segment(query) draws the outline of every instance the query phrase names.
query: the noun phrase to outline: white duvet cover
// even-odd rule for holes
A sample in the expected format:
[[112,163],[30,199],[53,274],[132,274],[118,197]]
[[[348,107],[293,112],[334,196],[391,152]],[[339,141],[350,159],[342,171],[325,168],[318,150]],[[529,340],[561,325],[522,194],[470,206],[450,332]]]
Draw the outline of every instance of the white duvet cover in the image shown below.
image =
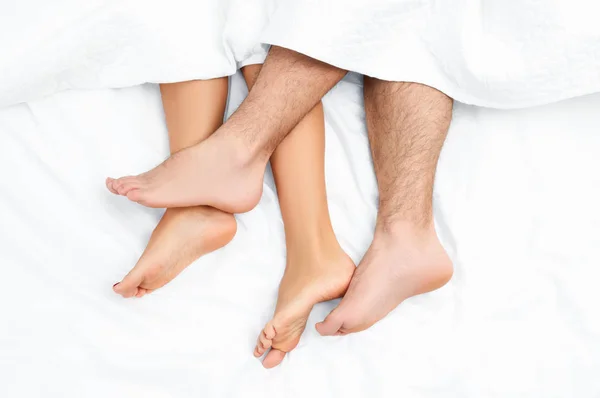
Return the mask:
[[36,99],[68,89],[88,89],[126,87],[149,82],[162,83],[230,76],[241,66],[263,62],[269,46],[260,44],[259,37],[274,7],[273,0],[172,0],[166,1],[128,0],[19,0],[15,1],[0,1],[0,107]]
[[[0,110],[0,260],[3,282],[0,291],[0,397],[137,397],[152,398],[181,397],[449,398],[515,397],[524,398],[600,397],[600,333],[598,267],[600,256],[600,159],[600,94],[526,110],[500,111],[457,104],[449,136],[440,160],[435,190],[435,212],[438,231],[456,266],[455,278],[441,290],[406,301],[387,318],[364,333],[324,339],[313,328],[334,306],[335,301],[316,306],[300,344],[277,369],[265,370],[252,355],[254,339],[272,313],[286,258],[282,223],[270,173],[266,174],[264,195],[257,209],[238,217],[238,234],[229,246],[197,261],[173,282],[143,299],[125,300],[113,293],[110,287],[134,265],[162,211],[144,208],[106,192],[104,177],[144,171],[167,156],[166,134],[157,86],[147,85],[130,88],[67,92]],[[326,97],[328,195],[334,227],[341,243],[355,261],[359,261],[370,241],[376,213],[377,193],[365,131],[359,78],[351,75]],[[244,96],[243,81],[234,76],[230,111]]]
[[420,82],[436,88],[464,103],[497,108],[519,108],[544,104],[600,91],[600,25],[596,17],[600,14],[600,3],[596,0],[305,0],[277,0],[278,7],[261,38],[266,42],[289,48],[345,69],[387,80]]
[[[140,300],[123,300],[110,289],[137,261],[162,211],[144,208],[106,192],[104,177],[142,172],[164,160],[168,151],[158,87],[138,84],[232,75],[243,63],[259,62],[266,48],[255,44],[274,5],[268,0],[174,0],[167,3],[136,0],[0,1],[0,255],[3,285],[0,291],[0,397],[161,397],[469,398],[595,398],[600,396],[600,334],[598,264],[600,257],[600,93],[531,109],[502,111],[457,104],[449,136],[440,159],[434,196],[437,230],[457,269],[452,282],[439,291],[409,300],[367,332],[343,337],[321,338],[312,327],[335,306],[334,302],[316,306],[300,344],[277,369],[265,370],[251,354],[256,336],[271,315],[285,261],[283,229],[272,178],[267,172],[263,197],[257,209],[238,217],[238,234],[229,246],[199,260],[169,285]],[[508,108],[543,103],[600,90],[596,13],[580,18],[588,0],[548,2],[551,6],[538,13],[540,1],[462,0],[458,2],[373,0],[372,14],[361,12],[361,2],[335,0],[291,2],[281,0],[264,39],[367,74],[401,73],[404,78],[431,84],[467,102]],[[376,213],[377,191],[366,136],[359,78],[352,74],[326,97],[328,195],[334,228],[344,248],[357,263],[370,243]],[[231,89],[230,112],[246,94],[242,80],[236,74]],[[420,25],[422,10],[426,18],[451,15],[439,26]],[[339,46],[338,38],[361,37],[361,49]],[[400,25],[405,33],[396,38],[380,33]],[[304,10],[282,19],[301,2]],[[302,32],[303,41],[284,32]],[[301,29],[308,20],[313,29]]]

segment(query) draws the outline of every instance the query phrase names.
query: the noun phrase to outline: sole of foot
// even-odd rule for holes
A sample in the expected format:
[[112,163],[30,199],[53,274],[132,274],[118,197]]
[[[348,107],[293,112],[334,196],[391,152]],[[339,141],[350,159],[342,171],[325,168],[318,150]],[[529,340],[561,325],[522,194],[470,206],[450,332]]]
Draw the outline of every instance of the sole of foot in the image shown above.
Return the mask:
[[262,194],[263,180],[266,165],[266,161],[250,159],[243,149],[237,149],[235,145],[215,134],[203,142],[176,153],[155,168],[143,174],[115,179],[107,178],[106,185],[111,193],[127,197],[130,200],[148,207],[159,208],[171,208],[207,205],[231,213],[241,213],[249,211],[257,205]]
[[382,319],[402,302],[410,297],[430,292],[442,287],[452,278],[453,266],[451,261],[437,237],[433,226],[425,231],[407,229],[400,233],[376,233],[372,244],[357,269],[345,296],[337,307],[321,322],[316,325],[317,331],[325,336],[343,335],[363,331]]
[[266,325],[259,335],[254,352],[254,357],[259,357],[268,351],[263,361],[263,367],[268,368],[273,368],[282,362],[286,354],[295,348],[299,342],[306,325],[310,312],[315,304],[342,297],[345,293],[356,267],[352,260],[339,248],[334,255],[324,256],[309,256],[297,257],[289,256],[285,273],[280,284],[276,308],[274,316]]
[[201,256],[221,248],[231,241],[236,233],[237,225],[234,216],[209,207],[192,207],[180,209],[168,209],[152,234],[147,247],[136,265],[123,280],[112,287],[114,291],[126,298],[133,297],[141,297],[163,286],[172,280],[188,266]]

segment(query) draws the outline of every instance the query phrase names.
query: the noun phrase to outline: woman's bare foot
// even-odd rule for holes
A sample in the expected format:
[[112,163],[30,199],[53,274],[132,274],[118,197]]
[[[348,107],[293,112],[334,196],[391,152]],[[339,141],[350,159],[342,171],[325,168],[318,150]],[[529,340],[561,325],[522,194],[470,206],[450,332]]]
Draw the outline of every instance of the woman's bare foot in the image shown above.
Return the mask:
[[136,265],[124,279],[113,286],[114,291],[124,297],[140,297],[167,284],[189,265],[201,256],[218,249],[224,246],[232,240],[236,232],[237,226],[235,219],[232,215],[213,208],[203,206],[177,209],[168,209],[151,236],[149,244]]
[[249,211],[256,206],[262,194],[262,185],[267,159],[252,157],[249,150],[240,146],[235,140],[223,138],[225,134],[216,133],[204,141],[180,151],[155,168],[143,174],[115,179],[108,178],[106,182],[107,187],[112,193],[124,196],[133,201],[149,207],[162,208],[184,207],[200,205],[207,205],[231,213],[241,213]]
[[302,252],[297,255],[288,255],[288,259],[285,273],[280,284],[277,305],[273,319],[269,321],[260,334],[253,354],[258,358],[270,349],[263,362],[264,367],[271,368],[280,364],[287,353],[296,347],[305,328],[310,312],[315,304],[341,297],[345,292],[356,267],[350,258],[343,251],[336,242],[337,247],[333,250],[316,255],[312,255]]
[[365,330],[383,318],[407,298],[435,290],[443,286],[451,279],[453,272],[452,263],[439,241],[433,225],[424,230],[416,228],[403,226],[393,231],[377,232],[373,242],[357,269],[345,296],[337,308],[332,311],[323,322],[317,324],[316,328],[321,335],[341,335]]

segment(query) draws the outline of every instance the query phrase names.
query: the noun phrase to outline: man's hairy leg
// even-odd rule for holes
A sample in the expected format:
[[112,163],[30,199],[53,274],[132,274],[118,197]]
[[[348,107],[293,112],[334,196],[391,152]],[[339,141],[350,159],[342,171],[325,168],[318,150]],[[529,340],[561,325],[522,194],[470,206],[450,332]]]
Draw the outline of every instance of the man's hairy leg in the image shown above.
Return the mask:
[[155,168],[138,176],[124,177],[116,180],[108,179],[107,183],[115,191],[131,200],[150,207],[184,207],[198,205],[208,205],[230,213],[249,212],[258,202],[262,193],[262,183],[265,167],[273,151],[302,118],[310,112],[327,92],[345,75],[345,71],[287,49],[273,46],[254,86],[246,99],[227,122],[205,141],[177,153]]
[[438,158],[450,124],[452,113],[452,99],[430,87],[414,83],[388,82],[365,77],[364,95],[367,124],[377,180],[379,187],[379,210],[373,242],[357,269],[346,295],[339,305],[317,328],[322,335],[339,335],[365,330],[384,317],[407,298],[440,288],[450,280],[453,270],[452,264],[436,235],[432,212],[433,184]]

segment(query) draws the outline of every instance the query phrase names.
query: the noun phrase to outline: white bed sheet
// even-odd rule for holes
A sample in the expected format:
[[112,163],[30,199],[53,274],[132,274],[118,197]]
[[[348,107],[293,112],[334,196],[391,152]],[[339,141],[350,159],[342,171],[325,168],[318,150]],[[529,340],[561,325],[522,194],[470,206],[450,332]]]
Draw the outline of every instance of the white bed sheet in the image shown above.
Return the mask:
[[[264,195],[258,208],[238,217],[238,234],[229,246],[197,261],[169,285],[140,300],[124,300],[110,289],[135,263],[161,214],[107,193],[103,178],[142,171],[160,162],[167,154],[166,134],[157,86],[147,85],[130,88],[64,92],[44,99],[0,109],[0,259],[4,281],[0,296],[0,397],[328,397],[480,398],[485,397],[600,397],[600,321],[597,308],[600,298],[597,280],[600,255],[600,208],[597,204],[600,182],[600,94],[526,110],[500,111],[457,104],[451,130],[440,160],[435,191],[435,211],[438,231],[456,266],[455,278],[442,290],[408,300],[387,318],[364,333],[334,338],[321,338],[312,327],[334,307],[335,301],[316,306],[300,344],[277,369],[265,370],[251,354],[256,335],[272,313],[285,260],[282,223],[270,173],[266,174]],[[334,227],[343,247],[358,262],[369,244],[376,214],[376,187],[365,133],[360,80],[351,75],[326,97],[328,194]],[[239,103],[245,92],[239,76],[233,78],[231,110]]]

